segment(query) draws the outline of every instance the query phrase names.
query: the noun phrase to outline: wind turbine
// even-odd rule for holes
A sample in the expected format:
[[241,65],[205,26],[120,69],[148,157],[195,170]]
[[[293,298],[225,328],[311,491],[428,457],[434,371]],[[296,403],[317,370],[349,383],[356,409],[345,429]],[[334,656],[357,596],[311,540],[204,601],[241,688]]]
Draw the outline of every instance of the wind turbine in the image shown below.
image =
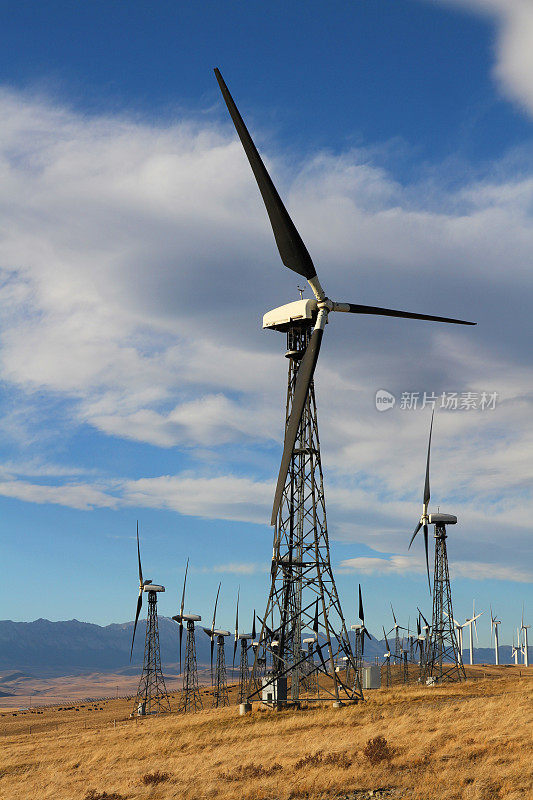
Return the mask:
[[[340,682],[334,669],[335,659],[350,645],[331,567],[313,378],[328,317],[331,312],[385,316],[471,325],[475,323],[450,318],[331,300],[324,291],[311,258],[270,177],[219,70],[215,69],[216,78],[262,196],[282,262],[289,269],[307,279],[315,299],[301,299],[268,312],[263,319],[263,327],[283,332],[287,334],[288,382],[284,444],[270,522],[275,527],[270,592],[263,620],[274,618],[273,631],[277,644],[274,650],[263,626],[260,641],[264,652],[269,654],[273,667],[273,682],[292,672],[296,678],[292,686],[297,688],[301,646],[301,632],[309,622],[315,597],[320,597],[321,629],[327,648],[335,702],[340,702],[339,690],[343,690],[348,699],[356,699],[355,694]],[[344,653],[353,661],[352,651]]]
[[221,585],[220,581],[218,588],[215,602],[211,628],[203,628],[204,633],[209,636],[210,640],[210,666],[211,680],[213,685],[213,661],[215,638],[216,634],[215,629],[216,612]]
[[134,709],[138,714],[155,713],[159,711],[170,711],[170,704],[161,667],[157,610],[157,595],[165,591],[165,586],[154,584],[150,579],[143,579],[140,552],[138,522],[137,523],[137,553],[138,557],[139,589],[130,655],[131,661],[137,624],[142,607],[144,593],[148,593],[148,610],[146,627],[143,666],[135,700]]
[[368,639],[372,638],[367,629],[364,622],[364,612],[361,588],[360,583],[358,592],[359,606],[358,615],[360,620],[360,624],[352,625],[351,628],[355,633],[356,668],[358,669],[362,664],[364,653],[364,647],[365,635]]
[[382,627],[384,636],[385,644],[387,649],[384,655],[385,662],[386,666],[386,684],[388,688],[391,682],[391,677],[390,664],[391,654],[390,647],[388,642],[386,633],[384,627]]
[[524,642],[523,647],[523,662],[525,667],[529,666],[528,641],[528,635],[527,631],[532,626],[528,625],[524,625],[524,605],[522,611],[521,626],[521,630],[523,633]]
[[494,616],[492,611],[492,607],[490,605],[491,623],[491,631],[494,635],[495,653],[495,664],[499,666],[499,646],[498,629],[498,625],[501,624],[501,620],[499,620]]
[[405,627],[398,624],[395,615],[395,613],[391,602],[390,604],[394,623],[393,627],[390,632],[394,632],[395,636],[395,650],[394,657],[396,662],[399,658],[401,660],[403,649],[403,636],[400,640],[399,630],[406,630]]
[[518,665],[518,658],[520,650],[520,646],[519,631],[517,627],[517,645],[515,645],[514,633],[513,633],[512,656],[514,660],[515,665]]
[[433,591],[433,605],[431,635],[426,651],[425,668],[426,682],[463,680],[465,676],[461,654],[457,654],[457,642],[456,633],[453,628],[453,618],[452,597],[447,552],[447,526],[457,524],[456,515],[437,513],[429,514],[428,509],[430,497],[430,455],[434,412],[433,410],[430,424],[423,496],[422,514],[409,543],[409,549],[419,531],[423,528],[428,584],[431,592],[429,571],[428,534],[428,524],[434,525],[435,549]]
[[476,641],[478,641],[477,627],[476,620],[485,612],[481,612],[476,615],[475,612],[475,599],[473,602],[473,614],[472,618],[467,618],[463,627],[469,626],[469,634],[470,656],[470,665],[474,665],[474,657],[473,634],[473,626],[475,629],[476,637]]

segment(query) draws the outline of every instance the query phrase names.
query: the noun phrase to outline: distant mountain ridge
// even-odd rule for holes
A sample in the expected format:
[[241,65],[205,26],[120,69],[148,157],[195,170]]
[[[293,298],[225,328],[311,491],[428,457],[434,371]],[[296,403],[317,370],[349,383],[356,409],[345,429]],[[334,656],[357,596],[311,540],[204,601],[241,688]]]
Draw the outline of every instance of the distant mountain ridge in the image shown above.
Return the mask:
[[[52,622],[44,618],[31,622],[0,621],[0,672],[21,670],[35,677],[74,674],[78,672],[110,672],[130,667],[130,651],[133,622],[115,623],[105,626],[75,620]],[[179,659],[178,625],[168,617],[159,617],[159,631],[162,663],[175,664]],[[210,662],[209,639],[199,628],[196,635],[198,663],[206,665]],[[145,625],[139,623],[131,665],[139,665],[143,660]],[[385,648],[384,642],[374,639],[365,642],[365,658],[372,661],[377,654],[382,659]],[[494,664],[494,650],[490,648],[475,648],[475,659],[477,663]],[[500,663],[511,663],[511,646],[500,646]],[[226,660],[231,663],[233,652],[233,642],[230,636],[226,648]],[[467,664],[470,659],[466,649],[463,654]]]

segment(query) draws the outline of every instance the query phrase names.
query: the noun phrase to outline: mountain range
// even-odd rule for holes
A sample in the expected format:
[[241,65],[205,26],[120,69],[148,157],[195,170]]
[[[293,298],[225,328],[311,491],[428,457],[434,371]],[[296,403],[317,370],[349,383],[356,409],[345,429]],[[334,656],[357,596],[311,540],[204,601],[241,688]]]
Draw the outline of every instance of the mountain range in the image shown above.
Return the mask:
[[[21,670],[34,677],[48,677],[90,672],[138,671],[143,659],[145,629],[143,623],[138,626],[133,657],[130,663],[130,652],[133,622],[116,623],[105,626],[75,620],[52,622],[42,618],[32,622],[0,621],[0,671]],[[162,664],[175,664],[179,660],[178,625],[168,617],[159,617],[159,629]],[[204,665],[210,662],[209,638],[198,628],[196,634],[198,663]],[[376,655],[381,659],[385,651],[385,643],[373,638],[365,642],[365,659],[373,660]],[[475,648],[475,663],[494,664],[494,650],[490,648]],[[500,646],[500,663],[511,663],[511,646]],[[230,664],[233,654],[233,637],[228,637],[226,648],[226,661]],[[469,654],[465,649],[464,656],[465,662],[469,662]]]

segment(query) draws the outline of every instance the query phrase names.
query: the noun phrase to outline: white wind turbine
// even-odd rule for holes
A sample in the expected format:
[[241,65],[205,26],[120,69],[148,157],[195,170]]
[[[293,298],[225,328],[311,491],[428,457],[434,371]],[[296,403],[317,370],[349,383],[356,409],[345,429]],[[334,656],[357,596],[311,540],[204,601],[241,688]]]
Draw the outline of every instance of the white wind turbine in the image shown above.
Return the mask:
[[[519,644],[519,638],[518,639],[518,644],[516,645],[515,646],[514,633],[513,635],[512,656],[514,660],[515,665],[518,665],[518,657],[520,649]],[[519,632],[518,627],[517,630],[517,636],[519,637]]]
[[493,615],[491,606],[490,608],[491,618],[491,634],[494,633],[495,653],[495,664],[499,666],[499,646],[498,629],[498,625],[501,624],[501,620],[497,620]]
[[523,633],[524,642],[523,647],[523,662],[525,667],[529,667],[528,642],[528,635],[527,631],[532,626],[524,625],[524,605],[522,611],[521,626],[521,630]]
[[[470,665],[474,665],[474,657],[473,634],[473,626],[475,629],[476,637],[476,641],[478,641],[478,638],[476,620],[485,612],[481,612],[476,615],[475,612],[475,601],[473,601],[473,614],[472,618],[467,618],[463,627],[469,626],[469,634],[470,656]],[[462,641],[462,635],[461,638]]]

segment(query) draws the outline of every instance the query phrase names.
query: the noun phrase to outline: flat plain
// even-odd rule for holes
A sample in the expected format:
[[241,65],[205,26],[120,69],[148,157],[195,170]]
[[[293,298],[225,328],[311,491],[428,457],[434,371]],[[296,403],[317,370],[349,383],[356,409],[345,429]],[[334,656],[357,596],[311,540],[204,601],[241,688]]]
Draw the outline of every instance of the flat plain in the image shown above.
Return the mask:
[[[209,690],[201,689],[205,710],[192,715],[171,714],[131,719],[132,700],[104,700],[0,713],[0,800],[166,800],[174,797],[189,800],[227,799],[264,800],[388,797],[403,797],[415,800],[520,800],[533,798],[533,668],[489,667],[470,670],[472,681],[439,687],[400,686],[365,692],[365,702],[339,709],[311,704],[298,710],[271,711],[254,704],[253,713],[239,718],[237,706],[209,710]],[[176,710],[179,694],[172,694],[172,707]],[[235,687],[230,700],[236,704]]]

